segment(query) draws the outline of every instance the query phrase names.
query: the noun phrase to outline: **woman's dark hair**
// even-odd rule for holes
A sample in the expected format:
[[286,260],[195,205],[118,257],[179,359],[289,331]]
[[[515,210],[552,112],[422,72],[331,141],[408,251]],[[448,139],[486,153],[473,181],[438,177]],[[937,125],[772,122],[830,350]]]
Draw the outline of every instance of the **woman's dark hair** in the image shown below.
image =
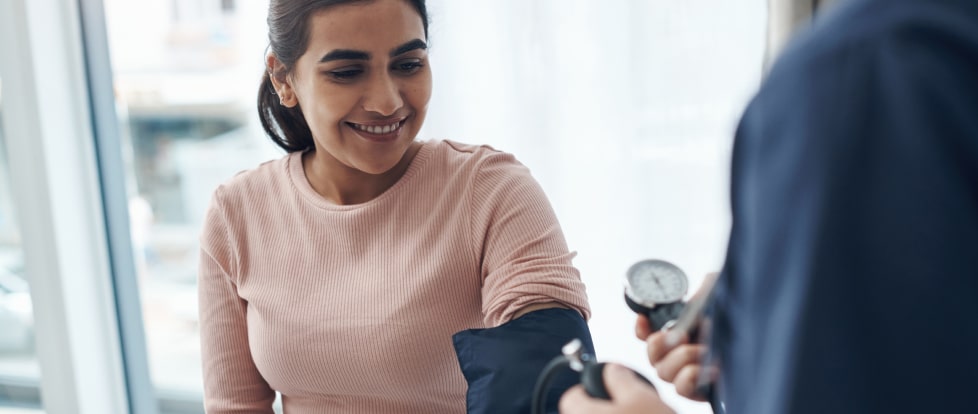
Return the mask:
[[[310,32],[310,18],[316,11],[332,6],[370,1],[372,0],[270,0],[267,21],[269,32],[269,49],[284,66],[283,73],[270,74],[266,68],[259,90],[257,105],[262,127],[273,141],[288,152],[304,151],[315,147],[313,137],[299,105],[291,108],[281,105],[273,87],[270,76],[285,76],[290,74],[298,58],[307,50]],[[416,9],[422,20],[426,39],[428,35],[428,17],[424,0],[406,0]]]

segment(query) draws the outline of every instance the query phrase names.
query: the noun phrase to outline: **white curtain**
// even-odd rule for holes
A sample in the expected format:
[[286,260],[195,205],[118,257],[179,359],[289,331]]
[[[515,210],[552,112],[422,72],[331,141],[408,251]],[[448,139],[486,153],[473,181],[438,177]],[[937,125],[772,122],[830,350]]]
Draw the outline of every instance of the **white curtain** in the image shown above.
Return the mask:
[[[641,258],[655,257],[670,260],[686,270],[694,289],[706,272],[720,269],[729,228],[728,185],[729,153],[738,116],[761,80],[768,9],[762,0],[682,0],[496,0],[492,1],[428,0],[431,22],[430,46],[435,92],[422,138],[443,138],[472,143],[485,143],[512,153],[529,166],[548,194],[556,210],[587,287],[594,313],[591,324],[599,358],[627,363],[652,376],[644,355],[644,345],[633,337],[634,315],[624,306],[621,281],[628,266]],[[666,395],[685,412],[708,412],[706,406],[680,403],[673,395]]]

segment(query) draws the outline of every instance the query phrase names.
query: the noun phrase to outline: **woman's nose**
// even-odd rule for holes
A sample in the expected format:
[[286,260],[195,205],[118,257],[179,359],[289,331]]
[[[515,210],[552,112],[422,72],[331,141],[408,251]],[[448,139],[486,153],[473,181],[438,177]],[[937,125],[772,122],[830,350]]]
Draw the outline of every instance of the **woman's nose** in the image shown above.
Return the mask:
[[375,77],[370,83],[363,98],[363,108],[368,111],[377,113],[384,116],[390,116],[403,106],[403,101],[398,84],[389,76],[385,75]]

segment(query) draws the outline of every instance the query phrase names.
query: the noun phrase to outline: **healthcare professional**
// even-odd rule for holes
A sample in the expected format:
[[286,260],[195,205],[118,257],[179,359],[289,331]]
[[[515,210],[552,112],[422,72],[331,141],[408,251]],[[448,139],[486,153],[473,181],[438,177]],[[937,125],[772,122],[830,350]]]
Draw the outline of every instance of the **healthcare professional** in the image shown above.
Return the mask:
[[[836,5],[788,47],[745,112],[737,132],[732,163],[732,229],[725,266],[714,293],[711,353],[719,362],[718,395],[729,414],[900,413],[960,413],[976,411],[975,391],[978,387],[978,195],[978,2],[971,0],[854,0]],[[568,391],[561,400],[561,413],[669,413],[654,391],[625,371],[613,369],[605,373],[612,402],[589,399],[579,387]],[[667,362],[671,371],[706,370],[699,357],[687,358],[691,344],[665,345],[664,332],[649,337],[651,362],[658,368]],[[691,390],[688,378],[671,377],[679,390]]]

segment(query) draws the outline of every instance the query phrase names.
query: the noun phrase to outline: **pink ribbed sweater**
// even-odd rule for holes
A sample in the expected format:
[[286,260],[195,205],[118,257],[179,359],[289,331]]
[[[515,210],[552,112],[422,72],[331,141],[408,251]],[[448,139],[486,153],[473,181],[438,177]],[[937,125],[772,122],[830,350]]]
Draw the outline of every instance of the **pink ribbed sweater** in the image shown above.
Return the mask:
[[402,178],[379,197],[358,205],[335,205],[318,195],[306,180],[299,152],[239,174],[216,190],[202,232],[199,283],[200,315],[206,409],[210,413],[270,413],[275,391],[281,392],[285,413],[464,413],[466,385],[453,350],[451,335],[465,329],[499,326],[526,305],[556,301],[590,316],[584,288],[554,214],[540,186],[513,156],[485,146],[474,146],[445,141],[425,142]]

